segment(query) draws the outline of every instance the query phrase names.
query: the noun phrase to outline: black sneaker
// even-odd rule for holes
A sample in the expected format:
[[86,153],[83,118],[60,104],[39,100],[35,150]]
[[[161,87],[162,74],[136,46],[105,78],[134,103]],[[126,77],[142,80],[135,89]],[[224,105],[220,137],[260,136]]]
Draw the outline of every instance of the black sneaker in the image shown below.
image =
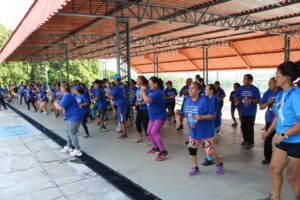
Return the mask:
[[238,124],[237,123],[233,123],[231,126],[233,127],[237,127]]
[[240,144],[243,146],[244,146],[248,143],[245,141],[244,141]]
[[175,125],[176,121],[176,120],[174,120],[173,122]]
[[204,162],[201,164],[204,166],[209,166],[214,164],[214,161],[213,160],[211,161],[206,158],[205,158]]
[[247,150],[248,150],[254,147],[254,145],[249,143],[247,144],[243,147]]
[[118,139],[124,139],[128,138],[127,134],[123,134],[119,136]]
[[261,163],[265,165],[270,163],[270,160],[266,159],[264,159]]
[[178,126],[177,131],[179,131],[183,129],[184,129],[183,125],[179,125],[179,128]]

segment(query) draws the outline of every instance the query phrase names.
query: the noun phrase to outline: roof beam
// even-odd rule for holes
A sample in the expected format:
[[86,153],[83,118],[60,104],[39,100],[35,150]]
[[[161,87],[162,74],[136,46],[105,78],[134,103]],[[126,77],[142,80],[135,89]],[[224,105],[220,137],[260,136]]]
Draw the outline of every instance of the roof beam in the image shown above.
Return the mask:
[[[70,36],[76,34],[89,28],[99,23],[104,20],[106,19],[98,16],[97,18],[81,27],[71,32],[66,36],[59,39],[54,43],[58,43],[66,39]],[[116,14],[116,13],[121,11],[122,9],[126,9],[127,7],[128,6],[132,6],[132,4],[128,5],[123,5],[124,4],[120,1],[115,1],[116,4],[114,8],[110,10],[107,10],[107,16],[112,16]],[[39,51],[32,54],[31,56],[33,56],[38,53],[42,51],[51,47],[51,46],[47,47],[46,47]],[[108,1],[104,0],[106,9],[107,8],[109,8],[112,6],[108,6]],[[72,0],[73,5],[74,5],[76,0]],[[91,6],[88,7],[92,8]],[[74,8],[73,11],[75,11]]]
[[[240,17],[245,15],[248,16],[255,13],[274,9],[279,8],[278,6],[280,5],[280,8],[285,6],[289,6],[296,3],[299,3],[299,0],[293,0],[291,1],[287,1],[283,3],[283,2],[262,7],[234,14],[232,16]],[[158,36],[179,31],[188,29],[196,27],[198,25],[192,25],[174,30],[163,32],[158,34],[154,34],[148,37]],[[222,29],[216,30],[204,33],[196,34],[188,36],[181,38],[186,38],[194,36],[198,36],[213,33],[223,32],[224,31],[229,30],[228,28],[224,28]],[[159,22],[151,22],[131,28],[131,32],[132,31],[138,30],[151,25],[158,23]],[[227,2],[228,1],[216,1],[212,3],[212,4],[200,7],[202,6],[201,5],[197,6],[199,9],[208,8],[215,5]],[[281,19],[285,19],[295,17],[299,14],[300,16],[300,13],[295,13],[297,14],[293,14],[286,16],[281,17]],[[248,18],[242,18],[241,24],[234,29],[239,28],[246,22],[244,21]],[[267,22],[278,20],[280,20],[280,18],[271,18],[273,19],[269,19],[263,20]],[[278,21],[277,23],[273,24],[272,28],[266,31],[269,35],[270,34],[271,30],[276,27],[273,25],[277,25]],[[250,33],[253,31],[250,31],[245,34]],[[167,20],[169,18],[163,18]],[[207,11],[206,9],[205,14]],[[297,32],[294,33],[298,33],[298,30]]]
[[185,49],[181,49],[180,48],[179,53],[184,56],[187,60],[188,61],[192,63],[200,72],[201,70],[200,66],[199,68],[198,65],[193,61],[195,60],[190,59],[190,58],[184,50]]
[[248,62],[243,56],[238,49],[234,43],[235,42],[230,42],[230,47],[236,54],[244,63],[245,65],[248,69],[251,69],[250,64]]
[[[205,25],[225,28],[232,29],[238,29],[248,30],[256,32],[263,32],[275,34],[294,33],[298,32],[300,28],[296,27],[287,25],[271,23],[271,22],[252,20],[243,18],[237,15],[223,15],[216,13],[212,13],[205,11],[202,9],[186,9],[174,6],[168,6],[153,4],[152,3],[148,4],[142,2],[138,4],[125,1],[124,2],[127,8],[123,9],[115,15],[114,16],[105,14],[89,14],[77,12],[77,13],[60,12],[56,15],[67,16],[92,17],[109,18],[121,17],[133,19],[140,20],[138,16],[144,15],[144,21],[187,24],[195,26]],[[136,9],[127,9],[134,5],[138,8]],[[116,0],[106,0],[114,3]],[[249,13],[253,13],[255,11],[250,10]],[[179,17],[177,13],[182,13]],[[170,16],[174,16],[171,18],[166,18]],[[242,14],[245,15],[246,11]],[[147,14],[142,13],[143,11]]]
[[[174,11],[174,13],[165,15],[164,17],[160,18],[160,20],[167,20],[171,19],[175,17],[181,16],[189,12],[190,9],[192,9],[196,11],[199,10],[203,9],[207,9],[213,6],[219,5],[223,3],[225,3],[230,1],[232,0],[212,0],[211,2],[197,5],[187,9],[183,11]],[[154,21],[152,21],[141,25],[139,25],[130,29],[131,32],[137,30],[159,23],[160,22]],[[140,15],[141,16],[139,20],[142,20],[144,17],[149,6],[151,2],[149,0],[145,5],[143,11],[143,12],[145,12]],[[103,39],[96,42],[100,42],[103,40],[108,39],[115,36],[115,34],[113,34]],[[126,32],[122,30],[121,34]],[[114,2],[116,1],[114,0],[108,0]],[[105,0],[104,1],[107,5],[107,1]],[[82,48],[80,47],[79,47],[75,49]]]
[[[152,57],[151,59],[151,55],[150,57],[147,53],[145,56],[144,54],[144,58],[150,61],[151,61],[152,64],[154,64],[154,61]],[[158,62],[157,65],[161,72],[165,72],[159,64]]]

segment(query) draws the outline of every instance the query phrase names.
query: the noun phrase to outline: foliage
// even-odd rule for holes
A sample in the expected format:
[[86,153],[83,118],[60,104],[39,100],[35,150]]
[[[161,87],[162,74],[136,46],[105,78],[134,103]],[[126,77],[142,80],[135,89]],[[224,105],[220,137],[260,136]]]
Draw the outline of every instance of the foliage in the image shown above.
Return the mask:
[[[46,70],[47,66],[49,69],[48,73],[49,83],[59,82],[61,77],[62,80],[67,80],[67,76],[66,63],[64,62],[52,61],[54,62],[31,63],[27,62],[18,62],[0,63],[0,82],[7,83],[10,79],[14,82],[19,83],[22,81],[27,81],[31,82],[36,81],[46,81]],[[69,61],[69,81],[77,80],[81,81],[89,86],[91,82],[100,77],[99,60],[93,59],[95,60],[73,60]],[[0,23],[0,50],[8,39],[11,33],[11,31],[7,29],[2,25]],[[113,72],[107,70],[108,77],[112,76]],[[60,75],[60,69],[62,73],[60,77]]]

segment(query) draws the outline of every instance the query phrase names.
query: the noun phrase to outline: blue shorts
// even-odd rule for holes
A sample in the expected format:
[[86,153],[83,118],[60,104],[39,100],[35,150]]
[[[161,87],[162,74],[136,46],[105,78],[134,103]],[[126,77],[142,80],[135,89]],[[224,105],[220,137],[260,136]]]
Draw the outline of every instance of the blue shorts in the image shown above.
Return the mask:
[[128,104],[124,104],[122,105],[123,104],[117,106],[118,117],[118,121],[119,123],[123,123],[127,120],[126,119],[128,108]]

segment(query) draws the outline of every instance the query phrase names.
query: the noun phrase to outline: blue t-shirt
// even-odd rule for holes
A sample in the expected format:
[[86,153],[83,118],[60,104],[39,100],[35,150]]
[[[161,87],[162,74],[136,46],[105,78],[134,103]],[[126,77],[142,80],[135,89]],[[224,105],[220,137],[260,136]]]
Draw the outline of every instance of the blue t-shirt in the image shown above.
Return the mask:
[[136,95],[137,88],[135,85],[132,89],[131,87],[131,93],[132,105],[135,105],[136,103],[137,98]]
[[62,96],[62,94],[60,90],[61,89],[56,89],[54,90],[55,100],[61,100]]
[[96,90],[95,88],[94,96],[96,99],[95,105],[99,108],[103,109],[107,108],[107,103],[105,94],[103,89],[99,87]]
[[91,97],[89,96],[89,92],[88,88],[84,87],[83,90],[83,95],[87,97],[87,98]]
[[38,97],[39,101],[43,101],[46,96],[46,92],[42,91],[39,92],[35,95]]
[[222,101],[224,100],[220,97],[225,97],[226,95],[223,89],[219,87],[217,90],[218,91],[217,95],[221,102]]
[[[300,115],[300,102],[299,104],[300,96],[300,89],[296,87],[294,87],[287,91],[282,91],[277,95],[276,99],[275,112],[277,117],[276,134],[280,134],[284,132],[298,123],[298,118]],[[300,141],[300,131],[299,133],[289,136],[286,140],[286,137],[283,141],[283,142],[292,143],[299,143]]]
[[[171,88],[171,89],[166,88],[164,91],[164,96],[167,97],[175,96],[176,97],[178,93],[177,94],[177,90],[175,88]],[[172,99],[165,99],[165,103],[175,103],[175,98],[170,98]]]
[[182,95],[187,96],[189,93],[189,86],[185,85],[187,86],[182,87],[182,89],[181,89],[179,94]]
[[214,120],[214,126],[215,128],[219,128],[221,125],[221,117],[220,100],[215,96],[210,96],[212,97],[207,97],[209,102],[209,107],[213,108],[213,111],[216,116],[216,118]]
[[26,86],[25,85],[21,85],[19,86],[20,94],[24,95],[25,93]]
[[256,87],[252,85],[249,87],[242,86],[238,89],[237,93],[237,97],[238,97],[240,101],[239,108],[241,115],[248,116],[255,116],[257,112],[257,104],[251,103],[243,98],[248,97],[251,99],[259,99],[260,101],[260,93],[257,87]]
[[229,101],[230,99],[231,104],[231,108],[235,108],[236,107],[235,104],[235,99],[237,96],[237,92],[236,91],[232,91],[230,94]]
[[[141,97],[141,89],[139,88],[137,88],[136,93],[136,101],[139,103],[144,103],[144,104],[139,105],[138,108],[140,110],[146,110],[147,108],[147,104],[145,103],[144,102],[144,101]],[[149,93],[149,89],[147,89],[146,92],[147,95]]]
[[45,85],[43,85],[39,88],[43,91],[46,91],[47,90],[47,86]]
[[[5,94],[8,94],[9,92],[7,88],[4,88],[3,91]],[[26,90],[25,89],[25,91],[26,91]]]
[[206,97],[198,96],[200,97],[196,101],[192,101],[191,97],[187,97],[184,104],[184,114],[187,119],[188,124],[190,128],[189,135],[194,139],[205,139],[210,138],[214,136],[214,121],[213,119],[207,120],[200,120],[198,121],[194,119],[195,114],[201,115],[214,114],[213,108],[209,105],[208,98]]
[[155,90],[150,90],[148,95],[152,100],[152,102],[148,104],[148,111],[149,119],[152,120],[165,120],[167,119],[167,115],[165,107],[165,101],[164,96],[162,91],[159,88]]
[[[80,95],[76,95],[75,98],[76,100],[79,105],[82,104],[90,103],[90,99],[85,96],[86,95],[81,94]],[[87,113],[90,112],[90,107],[88,106],[82,106],[81,109],[83,113]]]
[[127,104],[128,104],[129,100],[128,102],[128,87],[125,85],[121,83],[120,83],[116,85],[113,89],[111,94],[114,99],[114,102],[116,106]]
[[[282,89],[278,89],[277,92],[273,92],[272,90],[268,89],[264,94],[262,98],[261,99],[260,104],[264,104],[268,102],[269,100],[273,98],[275,100],[277,95],[281,90]],[[272,123],[273,120],[275,116],[274,109],[274,107],[273,109],[275,103],[271,104],[270,104],[267,109],[266,112],[265,116],[265,120],[270,123]]]
[[33,89],[29,89],[29,91],[28,89],[26,94],[28,98],[29,101],[30,99],[30,101],[34,99],[36,95],[33,93]]
[[82,110],[80,109],[78,104],[75,98],[72,94],[68,92],[69,93],[67,93],[63,95],[61,100],[59,104],[59,105],[65,109],[65,114],[66,120],[71,121],[81,121],[82,117]]

